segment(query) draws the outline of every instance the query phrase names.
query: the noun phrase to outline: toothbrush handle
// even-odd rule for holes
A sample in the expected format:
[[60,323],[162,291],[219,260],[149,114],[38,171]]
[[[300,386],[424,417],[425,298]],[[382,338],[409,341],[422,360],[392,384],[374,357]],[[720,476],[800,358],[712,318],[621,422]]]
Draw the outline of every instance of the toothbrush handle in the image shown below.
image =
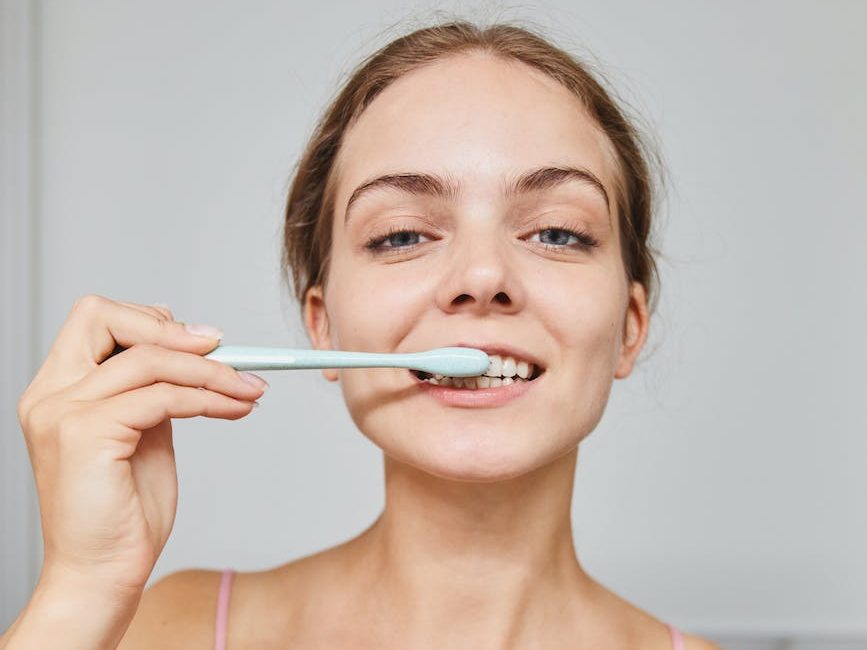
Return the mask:
[[237,370],[268,370],[334,368],[399,367],[412,367],[411,354],[403,355],[407,359],[402,359],[392,354],[283,348],[239,346],[219,346],[211,352],[203,356],[229,365]]
[[[401,355],[362,352],[244,346],[226,346],[220,345],[203,357],[224,363],[237,370],[271,370],[337,368],[396,367],[414,368],[417,354],[412,352]],[[127,349],[118,343],[106,359],[116,355]]]

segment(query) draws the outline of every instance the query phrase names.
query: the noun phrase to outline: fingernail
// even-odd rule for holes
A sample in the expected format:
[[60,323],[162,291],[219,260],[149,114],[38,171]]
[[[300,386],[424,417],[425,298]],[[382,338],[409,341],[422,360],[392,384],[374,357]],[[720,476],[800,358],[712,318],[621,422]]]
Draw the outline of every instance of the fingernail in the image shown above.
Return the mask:
[[190,333],[197,336],[201,336],[214,339],[223,339],[223,332],[217,328],[206,324],[192,323],[194,324],[185,324],[185,329]]
[[238,371],[239,376],[246,382],[265,391],[269,388],[268,382],[261,377],[253,373],[246,371]]
[[150,306],[161,308],[171,311],[169,305],[162,303],[154,303]]

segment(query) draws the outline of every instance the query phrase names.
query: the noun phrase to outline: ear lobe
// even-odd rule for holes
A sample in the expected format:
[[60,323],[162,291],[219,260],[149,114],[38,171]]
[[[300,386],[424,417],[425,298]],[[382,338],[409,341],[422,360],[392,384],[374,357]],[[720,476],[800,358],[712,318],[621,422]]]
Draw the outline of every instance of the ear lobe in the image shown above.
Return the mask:
[[630,292],[630,297],[624,320],[622,345],[614,377],[619,379],[628,377],[631,373],[635,362],[646,340],[649,327],[649,317],[647,311],[646,291],[641,283],[633,282]]
[[[304,326],[315,349],[329,350],[333,348],[330,333],[330,324],[325,304],[323,292],[321,285],[315,285],[306,290],[304,304]],[[338,373],[336,369],[322,369],[323,377],[329,381],[338,381]]]

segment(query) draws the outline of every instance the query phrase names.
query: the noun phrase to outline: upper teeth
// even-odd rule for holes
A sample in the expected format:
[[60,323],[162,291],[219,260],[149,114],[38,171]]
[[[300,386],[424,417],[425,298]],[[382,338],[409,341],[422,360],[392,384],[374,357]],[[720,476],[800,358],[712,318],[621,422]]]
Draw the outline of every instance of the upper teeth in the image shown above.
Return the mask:
[[[509,377],[517,376],[525,379],[532,375],[534,369],[534,365],[526,361],[518,360],[510,356],[504,356],[489,354],[490,362],[489,369],[483,374],[488,377],[498,377],[502,376]],[[441,379],[445,376],[437,373],[435,376],[437,380]]]

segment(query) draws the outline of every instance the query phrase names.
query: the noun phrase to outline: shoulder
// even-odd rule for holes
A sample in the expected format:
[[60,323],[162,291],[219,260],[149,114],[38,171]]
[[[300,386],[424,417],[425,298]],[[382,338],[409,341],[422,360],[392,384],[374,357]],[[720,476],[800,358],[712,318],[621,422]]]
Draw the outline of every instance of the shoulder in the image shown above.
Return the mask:
[[[626,635],[625,647],[672,648],[672,640],[669,623],[662,619],[656,617],[646,610],[614,592],[603,584],[591,578],[595,591],[595,599],[607,611],[613,613],[609,623],[612,638],[622,638]],[[683,639],[683,650],[723,650],[720,646],[705,638],[688,633],[675,625]]]
[[684,650],[723,650],[719,645],[707,639],[698,636],[692,635],[682,632],[684,640]]
[[189,569],[176,572],[163,577],[144,592],[136,613],[119,646],[119,650],[142,650],[157,647],[167,650],[182,648],[190,650],[213,648],[218,589],[221,576],[221,571],[195,569]]

